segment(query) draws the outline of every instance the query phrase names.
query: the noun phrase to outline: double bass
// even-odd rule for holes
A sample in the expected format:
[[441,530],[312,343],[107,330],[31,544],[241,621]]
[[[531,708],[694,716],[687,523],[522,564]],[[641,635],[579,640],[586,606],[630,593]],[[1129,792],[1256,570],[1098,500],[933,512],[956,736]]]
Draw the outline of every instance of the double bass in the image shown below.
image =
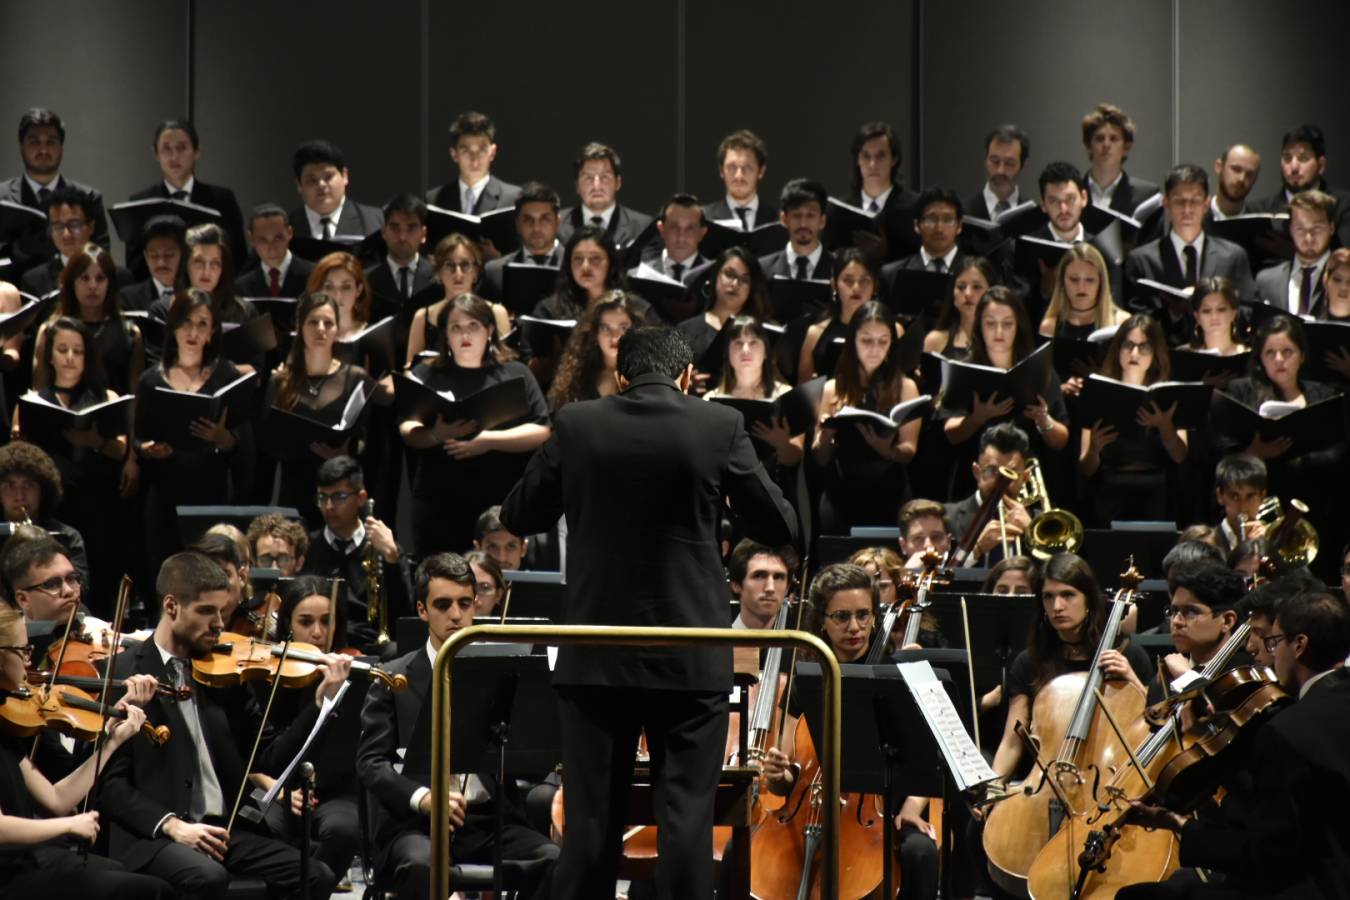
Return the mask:
[[1037,746],[1036,769],[1026,782],[1003,799],[990,811],[983,838],[991,878],[1005,891],[1026,896],[1028,875],[1038,854],[1067,821],[1090,812],[1095,802],[1092,794],[1093,782],[1104,776],[1108,778],[1129,761],[1129,753],[1098,709],[1098,697],[1103,697],[1117,722],[1123,723],[1129,747],[1137,746],[1149,733],[1144,718],[1145,692],[1132,682],[1107,682],[1099,667],[1102,655],[1116,646],[1122,624],[1142,576],[1131,562],[1110,605],[1104,629],[1087,671],[1061,674],[1039,689],[1032,704],[1030,738]]

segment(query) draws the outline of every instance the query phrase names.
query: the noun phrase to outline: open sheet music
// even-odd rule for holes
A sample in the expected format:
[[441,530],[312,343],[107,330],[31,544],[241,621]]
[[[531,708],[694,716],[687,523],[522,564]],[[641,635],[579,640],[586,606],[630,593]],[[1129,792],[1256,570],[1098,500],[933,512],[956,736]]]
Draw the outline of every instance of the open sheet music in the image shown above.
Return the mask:
[[968,733],[945,689],[927,661],[896,664],[910,690],[941,752],[956,785],[962,791],[993,780],[997,777]]

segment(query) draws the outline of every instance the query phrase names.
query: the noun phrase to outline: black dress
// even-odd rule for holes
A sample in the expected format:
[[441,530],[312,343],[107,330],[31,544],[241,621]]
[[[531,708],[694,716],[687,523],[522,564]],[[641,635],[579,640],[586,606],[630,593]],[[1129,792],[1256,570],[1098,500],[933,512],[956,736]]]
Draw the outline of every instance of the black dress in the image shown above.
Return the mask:
[[92,331],[109,387],[117,394],[125,394],[134,391],[135,385],[132,380],[132,368],[134,345],[131,323],[119,316],[114,316],[95,323],[83,323]]
[[1173,492],[1166,490],[1176,467],[1167,452],[1156,429],[1140,428],[1133,432],[1123,433],[1102,451],[1098,470],[1090,480],[1089,489],[1082,494],[1090,505],[1090,527],[1109,528],[1113,521],[1133,520],[1156,521],[1176,520],[1177,510],[1173,500]]
[[842,348],[842,344],[836,343],[836,338],[845,338],[849,327],[835,315],[828,320],[822,333],[813,350],[812,357],[813,367],[817,376],[834,377],[835,371]]
[[717,388],[721,383],[725,357],[725,346],[720,339],[722,332],[709,323],[705,314],[700,313],[679,323],[677,329],[685,338],[691,348],[696,370],[700,373],[708,375],[707,383],[709,390]]
[[[163,559],[180,549],[182,542],[178,532],[176,507],[182,505],[211,505],[228,504],[233,501],[232,458],[249,446],[252,428],[249,422],[235,422],[229,428],[238,443],[233,451],[221,452],[195,447],[177,448],[164,460],[141,459],[142,480],[146,490],[145,510],[146,540],[151,572],[156,571]],[[223,358],[217,360],[199,393],[210,394],[237,379],[240,373],[233,363]],[[157,387],[169,387],[161,364],[157,364],[143,372],[137,390],[138,408],[145,409],[144,399]],[[138,419],[137,434],[144,434],[144,428]]]
[[[288,411],[309,418],[326,425],[334,425],[340,422],[349,400],[358,388],[363,389],[368,402],[376,384],[362,367],[343,363],[333,373],[321,378],[309,378]],[[315,499],[317,470],[324,460],[310,451],[304,460],[284,459],[280,462],[281,476],[277,505],[294,507],[299,510],[309,529],[320,527],[322,521]],[[355,430],[353,444],[347,448],[348,455],[355,455],[359,445],[364,438],[372,407],[367,401]],[[267,406],[272,406],[280,381],[280,373],[274,373],[269,381],[266,397]]]
[[[850,426],[837,430],[834,455],[825,467],[820,507],[820,534],[846,535],[853,526],[889,525],[895,522],[899,507],[910,498],[906,466],[881,456],[869,445],[856,428]],[[857,407],[885,414],[888,410],[880,409],[874,390],[869,390]]]
[[[453,460],[440,445],[416,452],[419,460],[412,488],[412,511],[414,554],[419,558],[440,551],[464,552],[472,546],[473,527],[479,515],[490,506],[500,504],[522,474],[531,454],[492,451],[464,460]],[[493,385],[516,378],[524,381],[528,414],[497,429],[504,430],[526,423],[549,425],[548,406],[536,380],[526,365],[513,361],[470,370],[451,363],[436,365],[421,363],[413,368],[413,375],[438,392],[450,391],[457,399],[469,396]]]

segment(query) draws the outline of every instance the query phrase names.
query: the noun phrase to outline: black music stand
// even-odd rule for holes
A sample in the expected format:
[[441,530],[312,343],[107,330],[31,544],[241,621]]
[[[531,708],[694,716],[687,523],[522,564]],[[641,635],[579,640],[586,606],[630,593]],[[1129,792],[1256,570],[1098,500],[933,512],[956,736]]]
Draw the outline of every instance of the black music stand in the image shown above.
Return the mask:
[[[970,626],[970,664],[974,670],[977,683],[983,691],[993,684],[1003,684],[1006,672],[1016,654],[1027,645],[1031,627],[1040,609],[1040,600],[1033,595],[966,593],[953,592],[945,587],[929,593],[929,611],[938,621],[943,634],[952,642],[964,643],[960,599],[965,598]],[[946,668],[947,662],[937,659],[929,659],[935,667]]]
[[[476,644],[465,648],[455,659],[451,699],[452,730],[451,759],[459,773],[493,770],[498,782],[494,805],[493,890],[499,897],[502,892],[502,833],[504,825],[506,773],[536,774],[552,769],[558,759],[560,743],[557,709],[546,656],[532,655],[531,644]],[[404,771],[430,773],[430,703],[425,704],[410,740]]]
[[[927,725],[896,665],[842,665],[841,717],[843,724],[840,770],[840,792],[881,794],[883,798],[883,845],[886,849],[883,861],[883,896],[893,896],[892,855],[895,797],[907,795],[946,797],[941,753],[932,741],[915,735],[929,735]],[[822,720],[823,683],[819,664],[800,662],[796,681],[799,703],[816,747],[823,747]]]

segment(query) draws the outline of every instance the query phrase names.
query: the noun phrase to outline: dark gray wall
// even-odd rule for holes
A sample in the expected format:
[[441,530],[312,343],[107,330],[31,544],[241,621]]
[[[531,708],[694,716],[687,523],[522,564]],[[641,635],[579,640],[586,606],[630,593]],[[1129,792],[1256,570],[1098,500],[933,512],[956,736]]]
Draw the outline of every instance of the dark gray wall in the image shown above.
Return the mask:
[[[998,121],[1015,120],[1030,131],[1035,149],[1023,189],[1034,192],[1034,173],[1051,158],[1085,162],[1077,122],[1098,100],[1112,100],[1132,114],[1140,131],[1128,168],[1157,181],[1175,157],[1207,163],[1233,140],[1253,142],[1267,162],[1256,192],[1264,196],[1278,188],[1278,135],[1303,118],[1320,122],[1328,133],[1332,180],[1350,184],[1350,120],[1339,115],[1337,40],[1350,22],[1350,8],[1333,0],[1306,0],[1293,22],[1287,5],[1269,0],[1142,0],[1044,0],[820,4],[817,0],[755,0],[727,5],[695,0],[648,4],[594,0],[583,8],[542,0],[472,6],[424,0],[293,2],[195,0],[195,115],[206,150],[198,171],[205,180],[232,185],[245,207],[266,199],[297,203],[288,157],[298,140],[324,135],[344,146],[352,173],[352,196],[377,204],[397,190],[442,183],[449,177],[445,129],[454,113],[472,107],[492,113],[499,126],[497,172],[511,181],[542,177],[572,200],[571,160],[585,140],[603,139],[621,150],[625,166],[624,202],[651,209],[677,185],[711,198],[720,191],[711,157],[719,137],[737,127],[753,127],[770,143],[769,190],[795,175],[813,175],[838,192],[849,184],[848,142],[858,123],[875,117],[893,122],[904,137],[908,183],[948,183],[967,195],[981,184],[982,134]],[[69,133],[64,171],[119,200],[159,177],[148,147],[155,122],[187,111],[188,5],[180,0],[124,0],[115,4],[47,0],[0,8],[0,29],[9,36],[45,34],[58,21],[78,53],[54,54],[48,40],[9,40],[0,67],[0,142],[28,105],[49,105],[66,117]],[[13,143],[0,173],[18,170]],[[914,128],[917,61],[921,128]],[[915,42],[916,3],[922,39]]]

